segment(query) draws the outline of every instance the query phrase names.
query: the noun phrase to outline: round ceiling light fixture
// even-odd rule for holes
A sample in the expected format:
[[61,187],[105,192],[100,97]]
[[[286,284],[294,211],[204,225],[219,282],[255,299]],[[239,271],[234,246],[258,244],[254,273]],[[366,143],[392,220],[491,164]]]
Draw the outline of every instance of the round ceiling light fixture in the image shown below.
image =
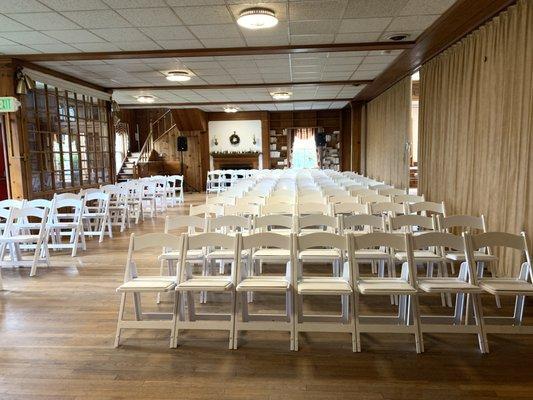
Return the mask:
[[154,96],[150,95],[141,95],[136,98],[139,103],[149,104],[150,103],[154,103],[156,99]]
[[239,109],[237,107],[233,106],[227,106],[223,108],[226,113],[235,113],[239,111]]
[[279,91],[281,92],[276,92],[270,93],[274,100],[289,100],[292,94],[292,92],[284,91]]
[[176,71],[171,71],[167,72],[166,77],[167,80],[175,82],[183,82],[191,80],[191,76],[189,72],[188,71],[180,70],[174,70]]
[[261,8],[249,8],[242,11],[237,21],[239,25],[245,28],[254,30],[270,28],[275,27],[278,23],[278,19],[273,11],[269,9],[265,8]]

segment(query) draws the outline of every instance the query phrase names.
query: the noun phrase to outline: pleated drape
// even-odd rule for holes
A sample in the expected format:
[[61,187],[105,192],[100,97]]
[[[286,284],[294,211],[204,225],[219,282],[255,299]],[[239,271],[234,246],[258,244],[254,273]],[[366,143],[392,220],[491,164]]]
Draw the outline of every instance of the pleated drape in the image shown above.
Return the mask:
[[[420,191],[431,201],[445,201],[449,214],[486,215],[489,230],[518,233],[523,230],[533,237],[533,126],[533,0],[522,0],[467,37],[424,65],[421,70],[420,116],[419,125],[419,163]],[[502,254],[499,270],[500,275],[514,275],[520,267],[520,260],[513,254]]]
[[411,78],[407,77],[367,104],[366,162],[366,175],[387,182],[399,188],[407,188],[409,184],[409,148],[408,140],[411,128]]

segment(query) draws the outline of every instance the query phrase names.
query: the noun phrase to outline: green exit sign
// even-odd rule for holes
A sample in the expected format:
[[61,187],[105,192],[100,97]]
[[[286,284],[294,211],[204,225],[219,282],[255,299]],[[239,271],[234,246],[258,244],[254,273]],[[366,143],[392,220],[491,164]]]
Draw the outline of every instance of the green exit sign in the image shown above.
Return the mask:
[[21,104],[20,103],[15,97],[0,97],[0,113],[13,112],[17,111]]

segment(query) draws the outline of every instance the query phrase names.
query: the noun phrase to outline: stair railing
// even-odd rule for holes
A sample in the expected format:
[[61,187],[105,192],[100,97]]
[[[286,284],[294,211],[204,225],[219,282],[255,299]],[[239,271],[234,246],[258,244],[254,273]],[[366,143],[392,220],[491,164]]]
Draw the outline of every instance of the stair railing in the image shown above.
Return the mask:
[[150,131],[140,151],[139,157],[136,162],[136,166],[139,164],[148,162],[151,154],[154,149],[154,143],[160,138],[164,136],[174,128],[177,126],[173,120],[171,110],[169,109],[163,114],[154,121],[150,123]]

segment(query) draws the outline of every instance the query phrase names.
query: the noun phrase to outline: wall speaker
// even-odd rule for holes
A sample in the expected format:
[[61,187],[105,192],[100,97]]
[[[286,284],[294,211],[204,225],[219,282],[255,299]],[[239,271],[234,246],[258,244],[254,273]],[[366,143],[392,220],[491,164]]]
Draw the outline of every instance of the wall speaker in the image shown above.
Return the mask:
[[186,151],[188,150],[187,137],[183,136],[179,136],[178,138],[177,136],[177,150],[180,151]]
[[322,132],[321,133],[317,133],[315,136],[316,146],[320,147],[325,146],[326,146],[326,134]]

